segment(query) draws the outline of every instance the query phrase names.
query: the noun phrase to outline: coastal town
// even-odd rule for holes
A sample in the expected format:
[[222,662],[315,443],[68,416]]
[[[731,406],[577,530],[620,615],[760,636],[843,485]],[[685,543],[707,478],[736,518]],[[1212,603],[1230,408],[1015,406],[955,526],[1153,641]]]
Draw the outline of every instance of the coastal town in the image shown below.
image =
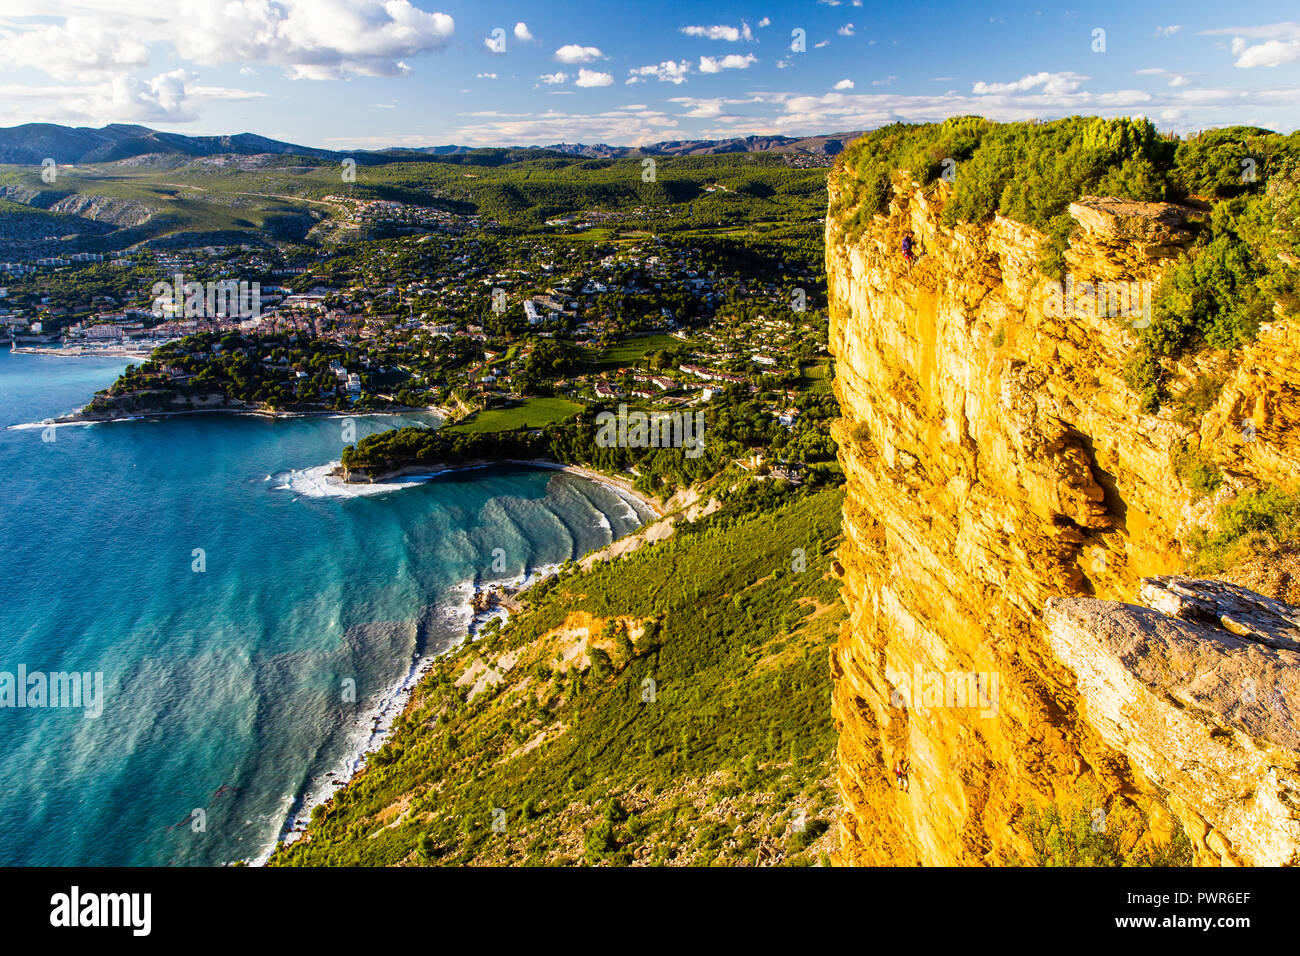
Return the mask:
[[[629,243],[582,242],[563,236],[437,235],[372,241],[331,256],[303,248],[211,247],[165,252],[140,252],[108,262],[47,267],[61,294],[33,294],[39,275],[2,291],[0,315],[16,348],[80,354],[124,354],[141,358],[88,411],[146,414],[205,407],[294,412],[439,408],[462,420],[495,412],[521,424],[540,425],[594,404],[624,403],[653,411],[706,404],[728,389],[763,398],[763,411],[788,429],[798,423],[800,386],[824,378],[827,366],[825,325],[817,306],[819,276],[780,255],[742,263],[734,248],[648,236]],[[223,284],[255,286],[256,301],[234,296],[212,308],[211,295],[192,304],[181,290]],[[115,281],[95,283],[105,272]]]

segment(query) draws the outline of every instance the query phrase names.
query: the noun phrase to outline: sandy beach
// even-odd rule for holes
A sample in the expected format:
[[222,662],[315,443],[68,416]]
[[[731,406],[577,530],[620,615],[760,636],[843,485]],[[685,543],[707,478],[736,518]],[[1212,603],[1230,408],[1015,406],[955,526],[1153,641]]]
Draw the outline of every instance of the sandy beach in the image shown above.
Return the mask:
[[334,469],[334,473],[342,484],[363,487],[367,485],[402,485],[402,479],[430,479],[444,474],[475,470],[500,465],[515,465],[560,471],[576,475],[612,488],[633,499],[661,518],[665,513],[663,502],[637,491],[631,481],[619,476],[611,475],[578,465],[566,464],[546,459],[475,459],[454,464],[439,462],[404,466],[381,473],[366,481],[352,482],[343,478],[341,465]]

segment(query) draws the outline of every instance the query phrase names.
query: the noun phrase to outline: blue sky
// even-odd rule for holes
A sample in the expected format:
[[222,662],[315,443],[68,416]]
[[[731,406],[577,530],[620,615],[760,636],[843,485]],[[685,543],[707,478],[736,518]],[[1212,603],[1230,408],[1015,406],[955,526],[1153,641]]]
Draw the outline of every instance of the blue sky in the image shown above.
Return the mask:
[[42,121],[91,126],[126,121],[189,134],[251,132],[308,145],[342,149],[446,144],[507,145],[595,142],[633,145],[671,139],[767,134],[801,135],[869,128],[896,120],[925,121],[972,112],[998,119],[1087,114],[1148,116],[1163,129],[1183,130],[1245,122],[1289,132],[1300,124],[1300,16],[1294,3],[1094,3],[1063,10],[1043,3],[941,4],[876,3],[871,0],[799,0],[795,2],[533,2],[394,0],[0,0],[0,122]]

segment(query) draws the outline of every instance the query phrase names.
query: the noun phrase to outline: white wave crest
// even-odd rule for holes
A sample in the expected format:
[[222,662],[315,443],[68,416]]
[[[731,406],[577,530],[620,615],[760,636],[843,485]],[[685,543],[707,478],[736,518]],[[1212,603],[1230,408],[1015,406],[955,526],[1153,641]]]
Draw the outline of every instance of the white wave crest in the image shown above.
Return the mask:
[[384,483],[348,483],[332,473],[340,463],[336,461],[324,465],[276,473],[269,478],[273,483],[272,490],[284,490],[309,498],[352,498],[386,494],[419,485],[435,475],[409,475],[400,481]]

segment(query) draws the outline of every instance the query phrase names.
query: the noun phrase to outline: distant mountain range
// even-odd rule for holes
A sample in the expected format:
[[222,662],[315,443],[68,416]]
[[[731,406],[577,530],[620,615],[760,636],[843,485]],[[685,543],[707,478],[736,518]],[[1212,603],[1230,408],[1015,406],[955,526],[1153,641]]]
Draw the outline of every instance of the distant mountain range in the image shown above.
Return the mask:
[[[432,157],[475,152],[477,148],[455,145],[345,152],[301,146],[248,133],[220,136],[193,136],[161,132],[137,125],[111,124],[99,129],[48,124],[28,124],[0,129],[0,164],[38,165],[46,158],[53,158],[59,165],[114,162],[154,154],[195,157],[218,155],[294,155],[324,159],[363,155],[378,157],[420,155]],[[683,140],[665,141],[642,147],[614,146],[603,144],[555,144],[543,147],[503,147],[507,150],[547,151],[588,158],[614,158],[651,155],[674,156],[771,151],[798,154],[825,161],[838,154],[859,132],[844,132],[801,138],[782,136],[751,136],[720,140]]]
[[577,155],[602,158],[629,155],[707,155],[723,153],[762,152],[801,153],[833,158],[850,142],[864,131],[853,131],[800,138],[783,136],[760,136],[754,135],[723,140],[682,140],[664,141],[644,147],[619,147],[600,144],[591,146],[562,144],[545,147],[551,150]]

